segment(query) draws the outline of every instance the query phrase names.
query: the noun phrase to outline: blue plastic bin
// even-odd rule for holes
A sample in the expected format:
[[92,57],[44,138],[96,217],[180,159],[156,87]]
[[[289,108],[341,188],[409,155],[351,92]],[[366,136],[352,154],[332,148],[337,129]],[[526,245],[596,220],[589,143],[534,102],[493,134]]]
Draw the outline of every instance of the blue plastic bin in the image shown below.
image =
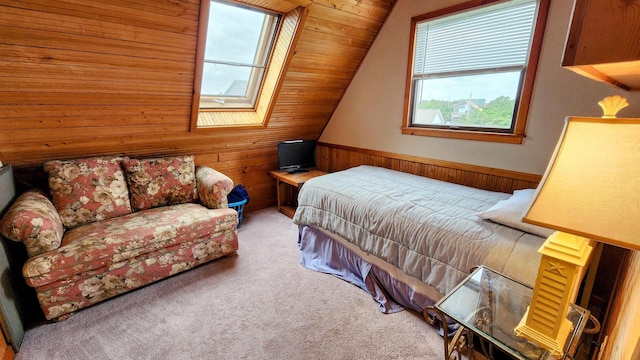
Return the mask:
[[229,203],[227,207],[232,208],[237,211],[238,215],[238,222],[239,220],[238,226],[239,228],[243,218],[243,213],[246,202],[249,200],[245,199],[244,200],[237,202]]

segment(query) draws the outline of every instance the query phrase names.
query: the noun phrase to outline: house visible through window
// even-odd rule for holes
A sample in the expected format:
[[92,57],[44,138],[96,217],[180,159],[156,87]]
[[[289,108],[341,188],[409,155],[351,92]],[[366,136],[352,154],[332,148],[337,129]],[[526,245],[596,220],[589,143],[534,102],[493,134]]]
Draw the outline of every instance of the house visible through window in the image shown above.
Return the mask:
[[[549,0],[511,0],[474,8],[454,13],[443,11],[436,15],[430,14],[412,19],[413,29],[413,55],[410,61],[411,72],[407,80],[407,100],[403,133],[410,134],[465,138],[494,141],[496,137],[482,138],[476,136],[449,135],[453,132],[475,132],[523,136],[539,48],[532,49],[531,45],[537,26],[545,26],[535,22],[545,18]],[[538,15],[538,3],[545,3],[543,16]],[[522,140],[509,140],[506,142],[519,142]]]
[[254,108],[264,77],[278,27],[280,15],[234,4],[212,1],[210,5],[201,85],[200,108],[214,109],[219,108],[227,109],[232,108]]

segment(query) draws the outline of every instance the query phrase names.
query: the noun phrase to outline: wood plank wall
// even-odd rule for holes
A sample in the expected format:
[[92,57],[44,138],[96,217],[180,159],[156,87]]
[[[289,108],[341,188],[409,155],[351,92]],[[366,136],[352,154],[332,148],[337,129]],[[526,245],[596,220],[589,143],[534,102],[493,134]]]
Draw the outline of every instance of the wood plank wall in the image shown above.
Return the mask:
[[598,339],[599,343],[604,344],[599,354],[592,359],[625,360],[635,360],[640,359],[640,323],[637,315],[640,311],[640,251],[629,251],[628,262],[624,260],[621,277],[613,291],[611,308],[609,310],[608,318]]
[[15,355],[13,348],[6,343],[4,336],[0,336],[0,359],[5,360],[10,360],[14,359]]
[[425,158],[359,148],[323,143],[318,143],[317,150],[317,156],[318,168],[323,171],[332,172],[341,170],[360,165],[371,165],[383,167],[413,174],[487,190],[511,193],[516,190],[536,187],[541,179],[540,175],[498,169],[458,163]]
[[251,129],[221,129],[203,132],[189,130],[200,0],[0,0],[0,144],[0,161],[13,164],[17,174],[21,169],[38,167],[46,160],[76,158],[99,155],[126,155],[132,158],[180,154],[195,154],[197,163],[212,166],[228,174],[236,182],[246,186],[251,196],[247,211],[275,205],[275,181],[265,174],[277,166],[276,141],[295,139],[317,139],[325,126],[396,0],[317,0],[309,5],[309,13],[267,128]]

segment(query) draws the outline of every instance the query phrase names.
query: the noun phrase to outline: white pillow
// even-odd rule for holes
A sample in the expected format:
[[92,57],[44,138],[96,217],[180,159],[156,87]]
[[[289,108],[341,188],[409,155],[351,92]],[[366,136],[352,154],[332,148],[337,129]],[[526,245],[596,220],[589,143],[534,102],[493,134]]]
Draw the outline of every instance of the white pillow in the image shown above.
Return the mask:
[[520,230],[529,233],[538,235],[547,238],[556,231],[543,227],[522,222],[521,220],[535,190],[533,189],[526,189],[522,190],[516,190],[509,199],[499,201],[493,206],[487,210],[475,214],[482,218]]

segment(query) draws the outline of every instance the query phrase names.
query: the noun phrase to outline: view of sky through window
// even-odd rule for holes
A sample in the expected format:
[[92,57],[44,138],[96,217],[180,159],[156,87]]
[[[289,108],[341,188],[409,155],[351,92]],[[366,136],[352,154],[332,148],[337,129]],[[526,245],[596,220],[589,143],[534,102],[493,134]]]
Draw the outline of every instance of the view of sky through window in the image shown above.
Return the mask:
[[517,87],[512,86],[519,81],[520,72],[506,72],[504,73],[492,74],[489,79],[484,75],[477,75],[429,79],[423,87],[420,96],[421,101],[438,100],[453,101],[471,98],[482,98],[489,102],[496,99],[501,96],[507,96],[514,100],[516,96]]
[[[252,68],[245,65],[253,65],[260,40],[262,30],[266,15],[260,12],[249,9],[232,6],[212,1],[210,9],[205,54],[205,62],[203,72],[202,95],[223,95],[244,96],[249,81]],[[211,60],[218,62],[231,63],[227,64],[207,62]]]

